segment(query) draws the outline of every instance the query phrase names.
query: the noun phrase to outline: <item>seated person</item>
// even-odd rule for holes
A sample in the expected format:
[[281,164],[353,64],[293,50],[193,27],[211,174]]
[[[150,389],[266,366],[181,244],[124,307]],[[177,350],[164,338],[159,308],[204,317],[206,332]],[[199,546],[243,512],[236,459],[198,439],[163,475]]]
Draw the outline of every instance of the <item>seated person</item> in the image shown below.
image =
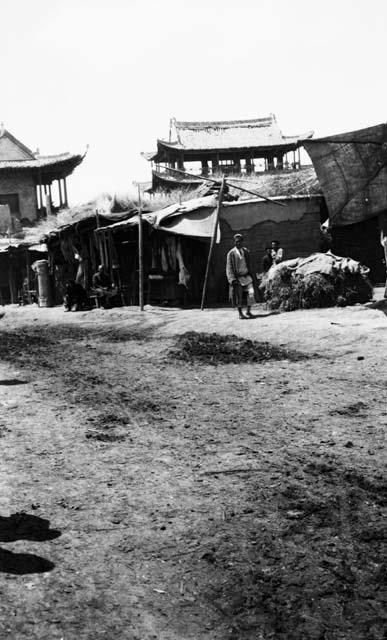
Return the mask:
[[66,311],[72,311],[70,310],[78,311],[84,308],[87,304],[87,293],[85,289],[79,284],[72,280],[66,283],[65,287],[64,306]]
[[262,260],[262,271],[266,273],[267,272],[268,272],[272,265],[273,264],[272,251],[271,247],[266,247],[265,249],[265,253]]
[[109,299],[117,295],[117,289],[112,283],[106,268],[104,265],[99,265],[98,270],[93,276],[92,281],[93,287],[93,291],[98,297],[101,302],[102,306],[110,306]]
[[278,240],[276,240],[271,242],[271,254],[273,262],[273,266],[274,265],[278,264],[283,261],[284,257],[284,251],[280,246],[280,244]]

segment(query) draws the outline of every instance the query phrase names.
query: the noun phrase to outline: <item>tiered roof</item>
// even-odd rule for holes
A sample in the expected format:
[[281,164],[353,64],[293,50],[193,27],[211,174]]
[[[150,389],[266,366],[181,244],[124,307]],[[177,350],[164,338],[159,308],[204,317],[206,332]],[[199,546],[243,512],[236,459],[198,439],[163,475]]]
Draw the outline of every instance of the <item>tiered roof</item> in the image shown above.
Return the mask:
[[178,121],[173,118],[170,122],[169,140],[157,139],[158,152],[154,153],[144,153],[143,156],[148,160],[160,160],[163,150],[173,150],[189,152],[238,150],[245,149],[263,149],[268,150],[280,147],[283,151],[294,149],[302,145],[302,140],[313,137],[313,131],[291,136],[284,136],[279,127],[274,114],[265,117],[253,119],[221,121],[195,122]]

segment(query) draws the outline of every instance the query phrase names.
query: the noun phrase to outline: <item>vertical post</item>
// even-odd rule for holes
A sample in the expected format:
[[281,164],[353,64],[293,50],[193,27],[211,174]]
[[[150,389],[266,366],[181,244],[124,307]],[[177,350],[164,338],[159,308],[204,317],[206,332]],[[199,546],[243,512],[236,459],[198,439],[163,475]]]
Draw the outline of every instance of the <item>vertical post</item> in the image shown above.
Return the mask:
[[40,181],[39,186],[39,193],[40,211],[40,215],[42,215],[43,211],[43,202],[42,185]]
[[28,304],[31,304],[32,302],[30,290],[31,290],[30,281],[30,259],[29,250],[28,248],[24,251],[26,251],[26,274],[27,290],[27,294]]
[[64,198],[64,204],[67,209],[68,206],[68,199],[67,188],[66,177],[64,177],[63,180]]
[[62,192],[60,179],[59,177],[57,181],[58,185],[59,201],[59,208],[62,208],[63,204]]
[[218,225],[219,217],[222,201],[224,191],[225,181],[225,176],[223,175],[218,197],[217,208],[216,208],[214,224],[213,232],[210,245],[207,262],[205,276],[202,293],[201,310],[204,310],[205,299],[207,287],[209,272],[210,265],[214,246],[216,238]]
[[142,201],[141,194],[140,185],[138,185],[138,197],[139,201],[138,212],[138,243],[139,265],[139,301],[140,311],[144,310],[144,286],[143,259],[143,239],[142,216]]
[[46,215],[49,216],[51,215],[51,201],[50,194],[48,191],[46,194]]
[[301,162],[300,151],[300,147],[298,147],[298,169],[301,169]]
[[10,292],[11,304],[15,304],[17,301],[17,296],[15,276],[15,272],[14,255],[12,251],[10,251],[9,254],[9,288]]
[[47,218],[47,186],[45,183],[43,186],[44,198],[43,203],[44,213]]

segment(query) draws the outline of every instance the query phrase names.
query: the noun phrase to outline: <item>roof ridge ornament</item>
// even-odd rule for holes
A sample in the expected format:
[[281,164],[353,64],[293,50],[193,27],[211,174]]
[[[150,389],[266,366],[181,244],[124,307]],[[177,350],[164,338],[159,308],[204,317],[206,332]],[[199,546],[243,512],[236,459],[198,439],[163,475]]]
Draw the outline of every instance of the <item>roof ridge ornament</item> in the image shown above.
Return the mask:
[[2,137],[3,136],[5,131],[4,123],[5,122],[1,121],[0,126],[0,137]]

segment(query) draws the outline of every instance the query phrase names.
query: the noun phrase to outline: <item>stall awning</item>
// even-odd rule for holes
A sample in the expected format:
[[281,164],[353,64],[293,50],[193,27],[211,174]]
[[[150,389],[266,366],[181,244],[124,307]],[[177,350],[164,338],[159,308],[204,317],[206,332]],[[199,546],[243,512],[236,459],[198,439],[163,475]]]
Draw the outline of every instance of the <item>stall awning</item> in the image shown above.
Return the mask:
[[328,208],[330,221],[333,226],[342,226],[357,223],[375,216],[387,208],[387,124],[382,124],[364,129],[319,139],[304,140],[303,143],[313,162]]
[[[153,213],[149,213],[143,214],[143,220],[156,229],[180,235],[199,238],[211,238],[213,234],[217,202],[215,196],[208,196],[202,198],[191,200],[185,203],[175,204]],[[114,232],[131,226],[138,225],[138,214],[129,219],[109,226],[110,229]],[[216,242],[220,242],[220,232],[218,227]]]

